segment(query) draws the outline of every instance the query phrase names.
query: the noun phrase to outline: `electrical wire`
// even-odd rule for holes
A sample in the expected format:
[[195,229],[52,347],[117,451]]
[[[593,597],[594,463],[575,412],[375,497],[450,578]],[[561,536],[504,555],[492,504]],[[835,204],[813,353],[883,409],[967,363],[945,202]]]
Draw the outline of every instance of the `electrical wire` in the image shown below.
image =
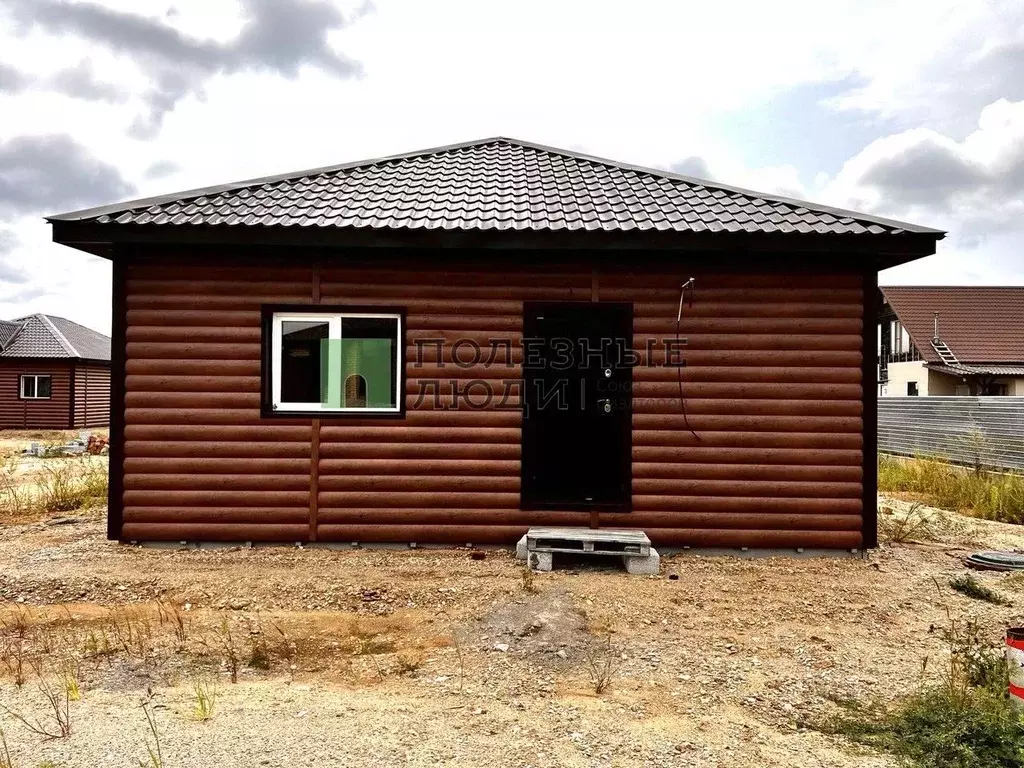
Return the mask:
[[[688,307],[692,308],[694,299],[695,289],[695,278],[690,277],[682,286],[677,314],[675,340],[675,345],[678,350],[680,343],[680,324],[683,305],[687,290],[689,289],[690,295]],[[700,436],[693,430],[688,421],[686,406],[683,390],[682,372],[683,364],[677,365],[677,377],[681,410],[685,427],[693,435],[696,440],[701,441]]]

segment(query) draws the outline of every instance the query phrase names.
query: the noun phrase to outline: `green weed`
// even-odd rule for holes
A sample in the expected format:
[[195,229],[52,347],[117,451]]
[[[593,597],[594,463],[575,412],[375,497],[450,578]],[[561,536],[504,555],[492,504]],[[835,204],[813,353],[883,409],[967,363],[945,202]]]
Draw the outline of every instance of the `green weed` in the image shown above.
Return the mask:
[[203,678],[195,678],[192,683],[194,703],[193,714],[196,719],[200,721],[205,721],[211,719],[214,713],[217,697],[217,691],[216,687],[210,680]]
[[[840,702],[841,714],[824,722],[810,725],[824,732],[844,736],[857,743],[891,753],[920,768],[1022,768],[1024,764],[1024,721],[1008,696],[1007,687],[1008,677],[1000,646],[988,641],[975,620],[952,621],[940,631],[949,652],[938,682],[925,686],[891,707],[847,701]],[[927,671],[929,659],[925,659],[921,672]]]
[[956,591],[970,598],[990,603],[995,605],[1010,606],[1011,602],[993,590],[980,583],[970,573],[950,579],[949,585]]

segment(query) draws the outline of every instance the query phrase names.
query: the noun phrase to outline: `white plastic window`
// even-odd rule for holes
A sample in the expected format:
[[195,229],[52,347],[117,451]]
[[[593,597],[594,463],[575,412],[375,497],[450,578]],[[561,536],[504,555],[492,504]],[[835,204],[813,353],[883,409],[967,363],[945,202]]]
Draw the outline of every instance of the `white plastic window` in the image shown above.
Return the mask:
[[403,334],[401,315],[389,313],[289,313],[274,313],[272,323],[271,401],[274,411],[351,413],[364,414],[400,412],[402,344]]
[[20,397],[24,399],[50,399],[52,390],[52,379],[50,375],[25,374],[20,377]]

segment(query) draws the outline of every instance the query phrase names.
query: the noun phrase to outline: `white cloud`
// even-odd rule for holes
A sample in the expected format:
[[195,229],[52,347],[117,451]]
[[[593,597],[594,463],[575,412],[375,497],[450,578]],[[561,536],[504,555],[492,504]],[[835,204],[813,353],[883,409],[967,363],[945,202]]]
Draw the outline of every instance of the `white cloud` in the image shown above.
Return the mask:
[[950,283],[1024,283],[1024,101],[1014,102],[1001,99],[983,108],[973,131],[960,141],[929,128],[916,128],[877,139],[845,163],[840,172],[822,187],[822,198],[834,204],[932,226],[949,232],[947,239],[939,244],[939,255],[882,274],[884,282]]
[[[1018,2],[963,3],[958,0],[865,0],[690,3],[522,0],[512,6],[468,0],[379,0],[375,13],[359,14],[360,0],[314,0],[330,20],[329,1],[346,20],[321,37],[300,24],[281,40],[313,40],[321,64],[333,53],[361,63],[364,79],[338,78],[293,50],[277,66],[189,65],[189,86],[171,90],[172,103],[154,104],[154,84],[168,74],[167,57],[154,60],[103,33],[89,35],[51,12],[49,26],[19,24],[1,8],[61,8],[102,7],[146,18],[131,28],[150,41],[184,41],[201,51],[224,51],[238,42],[246,12],[278,8],[272,0],[177,0],[141,5],[135,0],[8,0],[0,6],[0,86],[9,88],[0,98],[0,144],[25,136],[68,133],[97,160],[114,166],[126,183],[145,195],[334,163],[497,134],[510,135],[646,165],[667,167],[691,156],[701,157],[717,180],[736,186],[863,207],[953,231],[933,272],[951,277],[964,273],[954,254],[971,252],[971,266],[989,268],[1003,279],[1014,256],[1024,251],[1024,234],[1013,224],[1021,198],[1011,171],[1020,134],[1019,52],[1024,52],[1024,7]],[[766,161],[756,146],[736,147],[716,129],[716,119],[741,120],[745,111],[802,85],[854,83],[829,105],[851,121],[896,120],[890,136],[843,149],[852,158],[832,180],[800,153]],[[5,245],[4,264],[32,272],[30,283],[0,285],[0,316],[58,309],[100,329],[109,326],[109,264],[49,243],[49,230],[40,217],[62,207],[55,201],[1,222],[20,242]],[[125,136],[125,129],[146,107],[165,111],[159,133],[145,141]],[[239,56],[277,51],[258,35]],[[793,114],[784,129],[800,131],[800,115]],[[808,131],[808,146],[820,139]]]
[[961,245],[977,245],[987,237],[1007,231],[1019,232],[1024,238],[1024,103],[999,100],[985,107],[978,118],[976,129],[961,141],[929,129],[918,128],[877,139],[848,161],[825,189],[825,197],[837,203],[894,217],[908,219],[948,230]]

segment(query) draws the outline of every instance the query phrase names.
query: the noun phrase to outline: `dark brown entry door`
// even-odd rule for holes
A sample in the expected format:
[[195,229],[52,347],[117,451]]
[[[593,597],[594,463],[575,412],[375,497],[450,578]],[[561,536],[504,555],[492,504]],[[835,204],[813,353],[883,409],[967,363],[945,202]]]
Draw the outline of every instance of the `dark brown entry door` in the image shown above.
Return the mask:
[[630,508],[632,375],[627,355],[632,343],[632,305],[619,303],[529,302],[524,304],[524,374],[521,483],[521,504],[523,509],[566,509],[626,511]]

